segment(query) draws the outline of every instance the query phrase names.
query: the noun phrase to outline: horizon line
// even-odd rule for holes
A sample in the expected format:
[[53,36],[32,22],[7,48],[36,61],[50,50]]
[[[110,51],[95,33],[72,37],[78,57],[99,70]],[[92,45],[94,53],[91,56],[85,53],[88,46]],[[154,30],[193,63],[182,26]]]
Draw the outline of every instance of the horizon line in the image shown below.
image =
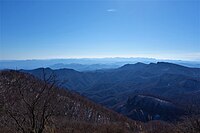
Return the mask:
[[131,57],[115,56],[117,57],[113,56],[115,57],[67,57],[63,58],[65,57],[51,58],[40,58],[24,59],[0,59],[0,61],[28,61],[33,60],[31,61],[38,60],[65,60],[72,59],[76,60],[83,59],[117,59],[117,58],[121,59],[119,58],[124,59],[129,59],[133,58],[138,59],[136,58],[141,59],[147,59],[158,60],[162,60],[177,61],[192,61],[199,62],[200,60],[200,59],[178,59],[162,58],[146,57],[133,57],[129,56]]

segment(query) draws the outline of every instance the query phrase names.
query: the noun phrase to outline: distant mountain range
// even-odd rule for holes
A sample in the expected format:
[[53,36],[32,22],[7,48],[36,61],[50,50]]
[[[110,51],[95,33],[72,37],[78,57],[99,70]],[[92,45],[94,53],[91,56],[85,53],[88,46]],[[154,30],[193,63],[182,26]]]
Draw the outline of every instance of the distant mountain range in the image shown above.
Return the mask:
[[[171,120],[176,119],[180,115],[184,114],[185,110],[185,106],[189,103],[190,100],[200,100],[198,96],[200,91],[200,68],[191,68],[175,64],[164,62],[159,62],[157,63],[151,63],[147,64],[141,63],[131,64],[127,64],[121,67],[113,69],[100,70],[84,72],[80,72],[75,70],[66,68],[53,70],[49,68],[40,68],[32,70],[21,70],[21,71],[29,73],[41,78],[42,73],[43,71],[48,75],[54,74],[59,81],[64,81],[63,86],[71,90],[78,92],[83,95],[94,101],[112,109],[116,111],[126,115],[131,118],[138,119],[142,121],[146,121],[154,119]],[[178,112],[176,116],[171,113],[173,112]]]
[[57,69],[66,68],[73,69],[79,71],[91,71],[103,69],[111,69],[116,68],[120,66],[119,64],[78,64],[72,63],[74,64],[67,64],[60,63],[56,64],[49,66],[51,69]]
[[38,60],[0,60],[0,69],[13,69],[17,70],[22,69],[35,69],[41,67],[48,67],[54,69],[68,68],[73,69],[79,71],[91,71],[101,69],[107,69],[116,68],[122,66],[126,64],[133,64],[138,62],[147,63],[165,62],[169,62],[185,66],[192,67],[196,67],[200,68],[200,61],[193,61],[173,60],[163,60],[151,58],[88,58],[76,59],[72,59],[68,58],[70,59],[58,59]]

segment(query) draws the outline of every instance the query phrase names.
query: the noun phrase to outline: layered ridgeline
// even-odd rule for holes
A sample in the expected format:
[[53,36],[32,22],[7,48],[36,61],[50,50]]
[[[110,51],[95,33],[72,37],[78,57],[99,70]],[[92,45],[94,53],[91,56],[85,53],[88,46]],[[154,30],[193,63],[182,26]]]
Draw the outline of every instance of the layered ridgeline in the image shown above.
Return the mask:
[[0,74],[0,126],[0,132],[5,132],[40,133],[44,132],[71,133],[97,133],[101,132],[102,133],[109,132],[130,133],[132,132],[137,133],[143,130],[141,123],[133,121],[129,119],[92,102],[75,93],[70,92],[63,89],[57,87],[60,85],[53,75],[46,76],[43,72],[43,81],[36,78],[28,74],[23,73],[16,71],[1,71]]
[[[151,121],[147,123],[136,122],[92,102],[88,100],[76,93],[63,88],[62,87],[66,85],[66,82],[61,82],[55,74],[48,74],[44,71],[48,70],[53,71],[49,69],[43,69],[37,73],[40,79],[37,78],[29,74],[16,71],[0,71],[0,132],[20,132],[24,133],[28,132],[33,133],[41,133],[45,132],[49,133],[53,132],[66,133],[130,133],[183,133],[196,133],[200,132],[200,116],[199,118],[200,108],[196,103],[193,98],[191,106],[196,108],[190,108],[188,114],[177,106],[185,107],[157,96],[144,94],[136,92],[127,98],[127,101],[119,103],[113,109],[126,115],[131,118],[146,121],[154,119],[158,119],[155,121]],[[172,119],[169,117],[174,117],[174,113],[183,113],[184,117],[177,123],[168,123],[161,121],[157,121],[160,119]],[[191,91],[180,96],[185,97],[192,97],[198,100],[199,96],[199,91]],[[99,72],[103,74],[108,72]],[[185,98],[182,98],[184,102]],[[68,70],[73,72],[73,70]],[[197,105],[196,107],[192,105]],[[65,73],[60,74],[64,75]]]
[[[49,68],[41,68],[27,71],[23,70],[21,71],[31,73],[37,77],[41,78],[43,71],[48,75],[54,74],[58,80],[64,82],[62,86],[78,92],[83,95],[91,99],[96,102],[128,116],[131,118],[143,121],[158,119],[165,120],[172,120],[177,118],[185,114],[186,106],[190,104],[189,101],[193,100],[199,101],[200,83],[200,68],[193,68],[185,67],[180,65],[163,62],[157,62],[159,63],[142,64],[144,63],[128,64],[116,69],[105,70],[101,70],[89,72],[79,72],[72,69],[61,69],[53,70]],[[174,112],[172,116],[172,112]]]

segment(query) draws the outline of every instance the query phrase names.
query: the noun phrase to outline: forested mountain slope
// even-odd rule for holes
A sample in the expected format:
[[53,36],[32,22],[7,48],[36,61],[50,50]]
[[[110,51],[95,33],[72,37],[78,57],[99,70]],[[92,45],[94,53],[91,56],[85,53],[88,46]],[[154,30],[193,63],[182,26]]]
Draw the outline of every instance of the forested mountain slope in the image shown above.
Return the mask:
[[[152,63],[148,64],[141,63],[131,64],[127,64],[119,68],[115,69],[105,70],[101,70],[89,72],[79,72],[72,69],[66,69],[68,68],[54,70],[49,68],[41,68],[27,71],[22,69],[23,72],[27,72],[32,74],[40,78],[44,70],[47,75],[54,74],[59,81],[63,81],[63,87],[69,88],[85,96],[94,101],[112,109],[119,112],[119,108],[126,105],[129,97],[132,97],[137,94],[150,95],[171,101],[178,108],[182,108],[183,103],[188,104],[182,101],[187,101],[192,95],[196,95],[200,90],[200,68],[191,68],[175,64],[164,62],[160,62],[156,63]],[[196,101],[199,98],[194,97]],[[166,118],[162,118],[163,120],[167,120]],[[183,97],[187,95],[189,97]]]
[[22,73],[17,71],[0,71],[0,97],[1,101],[0,106],[0,132],[21,132],[25,133],[29,132],[33,133],[52,132],[83,132],[87,133],[100,132],[119,132],[123,133],[135,132],[139,132],[143,129],[141,123],[136,122],[94,103],[84,98],[78,94],[70,92],[70,91],[58,88],[59,85],[54,76],[52,74],[51,76],[43,75],[43,81],[37,79],[31,75]]

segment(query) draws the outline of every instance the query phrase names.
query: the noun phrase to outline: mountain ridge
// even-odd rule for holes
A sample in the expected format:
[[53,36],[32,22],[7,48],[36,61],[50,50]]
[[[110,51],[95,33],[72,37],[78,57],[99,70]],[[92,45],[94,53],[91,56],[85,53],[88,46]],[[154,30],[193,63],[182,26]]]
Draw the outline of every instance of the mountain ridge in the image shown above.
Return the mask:
[[[95,71],[85,72],[79,72],[74,70],[68,69],[60,69],[54,70],[50,69],[52,74],[53,72],[60,81],[68,81],[62,86],[74,90],[94,101],[114,110],[120,104],[126,104],[128,97],[134,94],[148,94],[157,96],[162,97],[165,99],[173,100],[177,103],[183,99],[187,99],[180,96],[186,94],[192,95],[200,90],[200,79],[199,81],[200,73],[200,68],[191,68],[179,65],[166,62],[157,62],[159,63],[142,64],[144,63],[127,64],[119,68],[108,70]],[[23,70],[36,76],[39,76],[39,73],[34,70],[27,71]]]

